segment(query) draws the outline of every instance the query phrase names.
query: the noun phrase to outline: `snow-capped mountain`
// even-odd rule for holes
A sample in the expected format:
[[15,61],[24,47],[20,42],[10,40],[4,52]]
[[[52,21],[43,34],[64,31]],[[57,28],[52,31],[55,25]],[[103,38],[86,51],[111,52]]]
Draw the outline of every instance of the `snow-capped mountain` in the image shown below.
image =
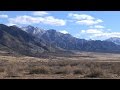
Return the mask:
[[34,26],[28,26],[25,28],[23,29],[30,34],[32,34],[35,38],[36,36],[38,40],[40,39],[45,42],[48,47],[50,46],[54,46],[52,47],[56,48],[58,47],[66,50],[75,50],[86,51],[107,52],[119,52],[120,50],[120,46],[112,42],[105,41],[95,40],[88,40],[76,38],[69,34],[64,34],[53,29],[45,30],[33,27]]
[[[38,54],[38,56],[41,52],[42,53],[46,51],[49,51],[49,47],[45,46],[45,44],[41,41],[42,42],[38,41],[37,41],[34,39],[36,38],[24,31],[20,28],[16,26],[7,26],[3,24],[0,24],[0,47],[1,45],[0,50],[13,51],[20,54],[28,55],[32,55],[34,56]],[[4,50],[3,48],[4,46]]]
[[[57,31],[53,29],[47,30],[43,30],[36,27],[30,26],[29,26],[22,28],[22,29],[16,26],[7,26],[3,24],[0,24],[0,50],[11,50],[15,52],[17,52],[21,54],[27,55],[38,56],[42,53],[45,52],[58,52],[65,51],[69,52],[67,51],[72,50],[86,51],[95,52],[105,52],[120,53],[120,45],[118,45],[110,41],[108,42],[109,41],[92,40],[88,40],[76,38],[69,34],[65,34],[58,32]],[[114,40],[118,41],[117,39]]]
[[120,38],[116,37],[112,37],[108,39],[105,41],[109,41],[114,43],[118,45],[120,45]]
[[21,28],[21,29],[30,34],[39,38],[40,38],[42,34],[46,32],[46,30],[41,29],[37,27],[35,27],[28,25],[30,26],[24,27]]

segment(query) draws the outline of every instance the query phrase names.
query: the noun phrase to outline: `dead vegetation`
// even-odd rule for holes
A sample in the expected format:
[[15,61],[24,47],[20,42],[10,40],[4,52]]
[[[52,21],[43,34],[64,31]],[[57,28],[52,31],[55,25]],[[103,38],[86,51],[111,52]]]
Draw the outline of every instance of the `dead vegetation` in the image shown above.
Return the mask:
[[44,66],[40,66],[40,67],[31,68],[29,71],[29,74],[49,74],[50,71],[48,67]]
[[[47,59],[40,58],[28,57],[16,57],[18,58],[11,56],[0,56],[0,76],[1,80],[3,77],[4,79],[9,78],[29,79],[30,78],[51,78],[55,79],[62,78],[69,78],[67,79],[75,78],[79,79],[80,78],[120,78],[120,62],[119,57],[120,55],[118,55],[118,57],[113,56],[113,60],[118,61],[116,62],[109,62],[109,58],[112,58],[107,55],[102,57],[99,57],[103,55],[98,56],[98,53],[96,56],[96,61],[95,59],[95,55],[92,55],[92,57],[94,57],[93,61],[85,59],[89,57],[81,57],[83,58],[77,56],[77,58],[75,56],[74,58],[62,57],[57,57],[49,60],[49,58]],[[100,61],[104,58],[103,57],[105,57],[103,61]],[[63,60],[61,59],[63,58]],[[77,60],[75,59],[79,59]]]

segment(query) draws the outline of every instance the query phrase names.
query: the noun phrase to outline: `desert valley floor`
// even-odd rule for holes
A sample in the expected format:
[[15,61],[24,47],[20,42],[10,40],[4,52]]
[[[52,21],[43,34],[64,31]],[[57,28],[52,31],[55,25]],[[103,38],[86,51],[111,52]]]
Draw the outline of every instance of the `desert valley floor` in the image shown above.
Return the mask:
[[105,53],[81,52],[76,52],[76,54],[70,55],[60,54],[62,55],[50,55],[49,57],[45,58],[27,57],[29,56],[10,55],[5,52],[0,52],[0,79],[90,79],[98,78],[107,79],[120,79],[120,54]]

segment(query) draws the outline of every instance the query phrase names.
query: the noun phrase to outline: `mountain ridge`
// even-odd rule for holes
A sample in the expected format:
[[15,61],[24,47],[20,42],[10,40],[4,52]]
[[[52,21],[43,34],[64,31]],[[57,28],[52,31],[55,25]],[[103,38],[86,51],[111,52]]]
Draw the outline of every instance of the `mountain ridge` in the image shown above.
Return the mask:
[[120,38],[118,37],[112,37],[105,40],[106,41],[112,42],[118,45],[120,45]]
[[18,53],[23,55],[36,56],[38,57],[42,55],[46,55],[50,53],[71,53],[72,49],[74,52],[75,50],[79,51],[94,52],[101,52],[120,53],[120,45],[118,45],[112,42],[107,41],[95,40],[88,40],[76,38],[69,34],[64,34],[57,31],[53,29],[48,30],[44,30],[36,27],[30,26],[29,26],[22,28],[15,26],[7,26],[3,24],[0,24],[0,50]]
[[[89,40],[81,39],[71,36],[73,35],[68,34],[64,34],[57,31],[53,29],[48,29],[50,30],[45,30],[45,32],[43,33],[38,33],[38,36],[35,35],[37,34],[32,33],[32,35],[38,38],[44,40],[42,41],[46,42],[55,47],[59,47],[67,50],[73,50],[88,51],[92,51],[96,52],[94,51],[103,52],[119,52],[120,50],[120,46],[115,44],[116,43],[106,41],[96,40]],[[28,33],[30,33],[28,28],[27,30],[23,30],[26,31]]]
[[0,24],[0,44],[6,47],[7,48],[11,49],[11,50],[19,53],[25,55],[31,55],[37,53],[42,53],[43,51],[47,51],[46,47],[43,46],[42,43],[38,42],[37,43],[34,39],[36,38],[32,36],[25,32],[19,28],[14,26],[7,26],[3,24]]

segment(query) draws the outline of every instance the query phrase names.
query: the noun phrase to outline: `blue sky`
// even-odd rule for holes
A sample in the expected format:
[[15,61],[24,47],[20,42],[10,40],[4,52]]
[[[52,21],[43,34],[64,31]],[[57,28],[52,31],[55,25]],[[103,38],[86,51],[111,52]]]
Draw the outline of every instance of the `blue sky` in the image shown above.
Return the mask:
[[120,25],[120,11],[0,11],[0,23],[8,25],[8,26],[15,25],[22,27],[23,26],[32,25],[36,27],[38,27],[42,29],[54,29],[60,32],[64,33],[68,33],[74,36],[74,37],[88,39],[90,39],[97,40],[95,39],[102,40],[112,37],[120,37],[120,33],[119,29]]

